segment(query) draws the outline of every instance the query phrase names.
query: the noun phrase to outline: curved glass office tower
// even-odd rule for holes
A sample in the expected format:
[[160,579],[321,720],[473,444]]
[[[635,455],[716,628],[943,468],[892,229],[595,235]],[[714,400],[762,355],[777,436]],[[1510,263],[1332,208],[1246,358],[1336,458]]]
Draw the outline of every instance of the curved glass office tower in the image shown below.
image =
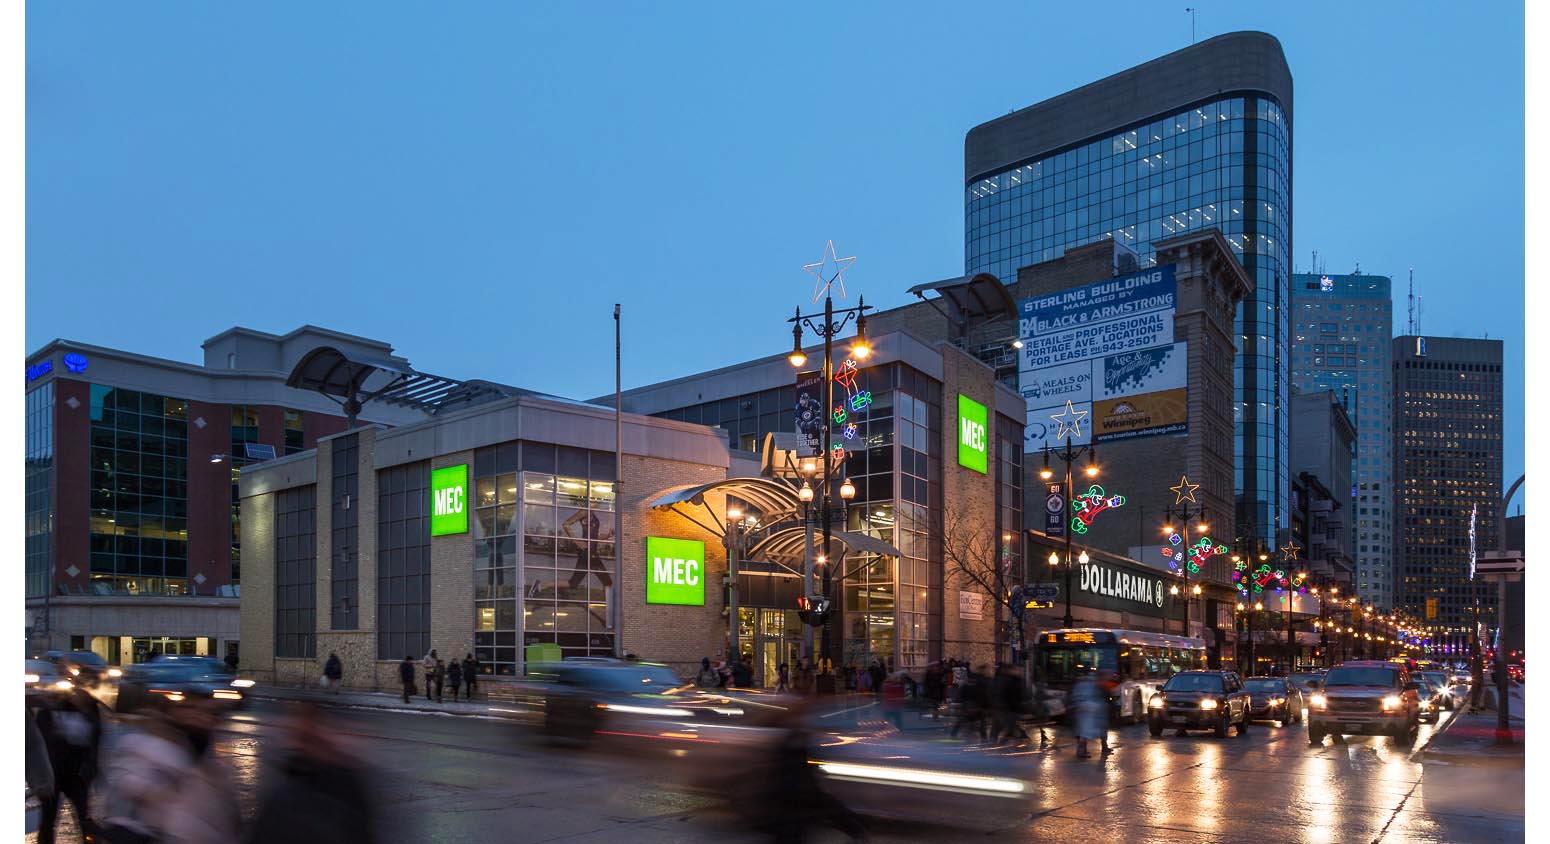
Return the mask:
[[1238,533],[1276,542],[1276,530],[1289,528],[1289,288],[1292,195],[1292,79],[1278,40],[1264,33],[1242,32],[1219,36],[971,129],[965,143],[965,274],[988,272],[1011,284],[1019,268],[1062,256],[1067,248],[1110,238],[1136,252],[1143,267],[1154,262],[1151,243],[1204,228],[1219,227],[1243,262],[1256,287],[1237,315],[1238,356],[1235,377],[1235,454]]

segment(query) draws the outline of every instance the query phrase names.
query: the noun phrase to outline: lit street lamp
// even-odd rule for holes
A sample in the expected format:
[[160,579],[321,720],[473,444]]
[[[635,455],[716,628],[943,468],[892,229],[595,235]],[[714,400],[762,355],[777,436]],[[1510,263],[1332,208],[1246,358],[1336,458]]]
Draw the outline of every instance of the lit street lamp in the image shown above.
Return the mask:
[[[1063,451],[1055,451],[1046,446],[1044,453],[1044,464],[1040,472],[1041,479],[1048,481],[1054,476],[1049,462],[1052,455],[1064,463],[1064,501],[1068,513],[1073,496],[1073,464],[1085,454],[1088,458],[1088,463],[1084,471],[1087,478],[1096,478],[1099,474],[1095,445],[1089,445],[1073,448],[1072,438],[1068,434]],[[1062,623],[1063,628],[1070,629],[1074,624],[1072,612],[1072,560],[1071,553],[1072,529],[1070,524],[1063,524],[1065,539],[1065,611]],[[1079,562],[1084,565],[1088,562],[1088,554],[1083,551]],[[1076,435],[1080,436],[1079,419],[1074,427]],[[1050,563],[1057,564],[1056,555],[1052,551]]]

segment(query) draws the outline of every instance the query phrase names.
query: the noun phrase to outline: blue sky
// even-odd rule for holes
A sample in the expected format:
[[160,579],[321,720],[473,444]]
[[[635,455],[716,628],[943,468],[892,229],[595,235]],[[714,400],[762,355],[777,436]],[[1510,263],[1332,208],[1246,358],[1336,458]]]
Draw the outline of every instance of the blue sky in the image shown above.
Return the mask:
[[[904,304],[908,286],[962,273],[962,137],[971,126],[1189,44],[1186,4],[1106,3],[1100,20],[1084,4],[979,3],[971,18],[942,3],[783,4],[757,18],[722,4],[461,3],[433,12],[426,4],[94,4],[27,3],[27,349],[60,337],[196,361],[201,341],[234,324],[281,333],[308,322],[388,340],[420,370],[585,397],[612,390],[612,303],[624,303],[627,388],[785,349],[790,340],[785,318],[813,289],[801,265],[818,259],[826,239],[859,258],[845,279],[877,306]],[[1226,4],[1200,9],[1199,37],[1258,28],[1281,39],[1295,78],[1293,251],[1302,271],[1316,248],[1331,273],[1362,269],[1402,280],[1412,266],[1425,303],[1423,333],[1506,340],[1508,482],[1523,468],[1524,104],[1522,6],[1346,3]]]

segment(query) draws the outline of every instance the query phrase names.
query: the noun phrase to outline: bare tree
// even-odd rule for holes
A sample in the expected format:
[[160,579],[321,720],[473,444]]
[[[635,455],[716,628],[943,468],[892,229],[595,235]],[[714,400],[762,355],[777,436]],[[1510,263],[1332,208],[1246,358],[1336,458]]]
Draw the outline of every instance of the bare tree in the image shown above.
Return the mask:
[[[963,505],[952,505],[945,509],[943,521],[944,585],[987,596],[995,607],[994,644],[997,661],[1001,660],[1006,643],[1001,622],[1006,621],[1015,626],[1023,616],[1022,607],[1017,605],[1013,593],[1022,585],[1023,573],[1013,569],[1013,557],[1003,551],[1002,543],[993,528],[982,518],[974,518]],[[1021,630],[1012,632],[1014,641],[1026,641]]]

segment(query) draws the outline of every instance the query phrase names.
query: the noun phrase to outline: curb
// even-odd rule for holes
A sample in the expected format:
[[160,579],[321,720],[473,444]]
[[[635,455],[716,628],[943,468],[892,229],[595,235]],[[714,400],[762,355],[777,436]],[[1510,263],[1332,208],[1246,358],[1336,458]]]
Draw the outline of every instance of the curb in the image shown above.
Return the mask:
[[1455,709],[1453,717],[1441,728],[1433,732],[1426,743],[1409,757],[1409,761],[1413,763],[1455,766],[1470,766],[1487,767],[1507,765],[1514,767],[1524,767],[1526,748],[1521,741],[1514,744],[1525,752],[1518,752],[1484,755],[1475,751],[1461,750],[1463,751],[1432,750],[1432,745],[1441,737],[1447,734],[1465,713],[1465,709]]
[[489,720],[516,720],[488,713],[501,711],[519,714],[516,710],[503,710],[491,708],[483,712],[471,712],[456,710],[442,710],[426,708],[409,707],[386,702],[378,703],[344,700],[332,697],[294,696],[286,696],[258,693],[250,696],[254,699],[282,703],[305,701],[321,707],[336,709],[352,709],[435,716],[477,718]]

